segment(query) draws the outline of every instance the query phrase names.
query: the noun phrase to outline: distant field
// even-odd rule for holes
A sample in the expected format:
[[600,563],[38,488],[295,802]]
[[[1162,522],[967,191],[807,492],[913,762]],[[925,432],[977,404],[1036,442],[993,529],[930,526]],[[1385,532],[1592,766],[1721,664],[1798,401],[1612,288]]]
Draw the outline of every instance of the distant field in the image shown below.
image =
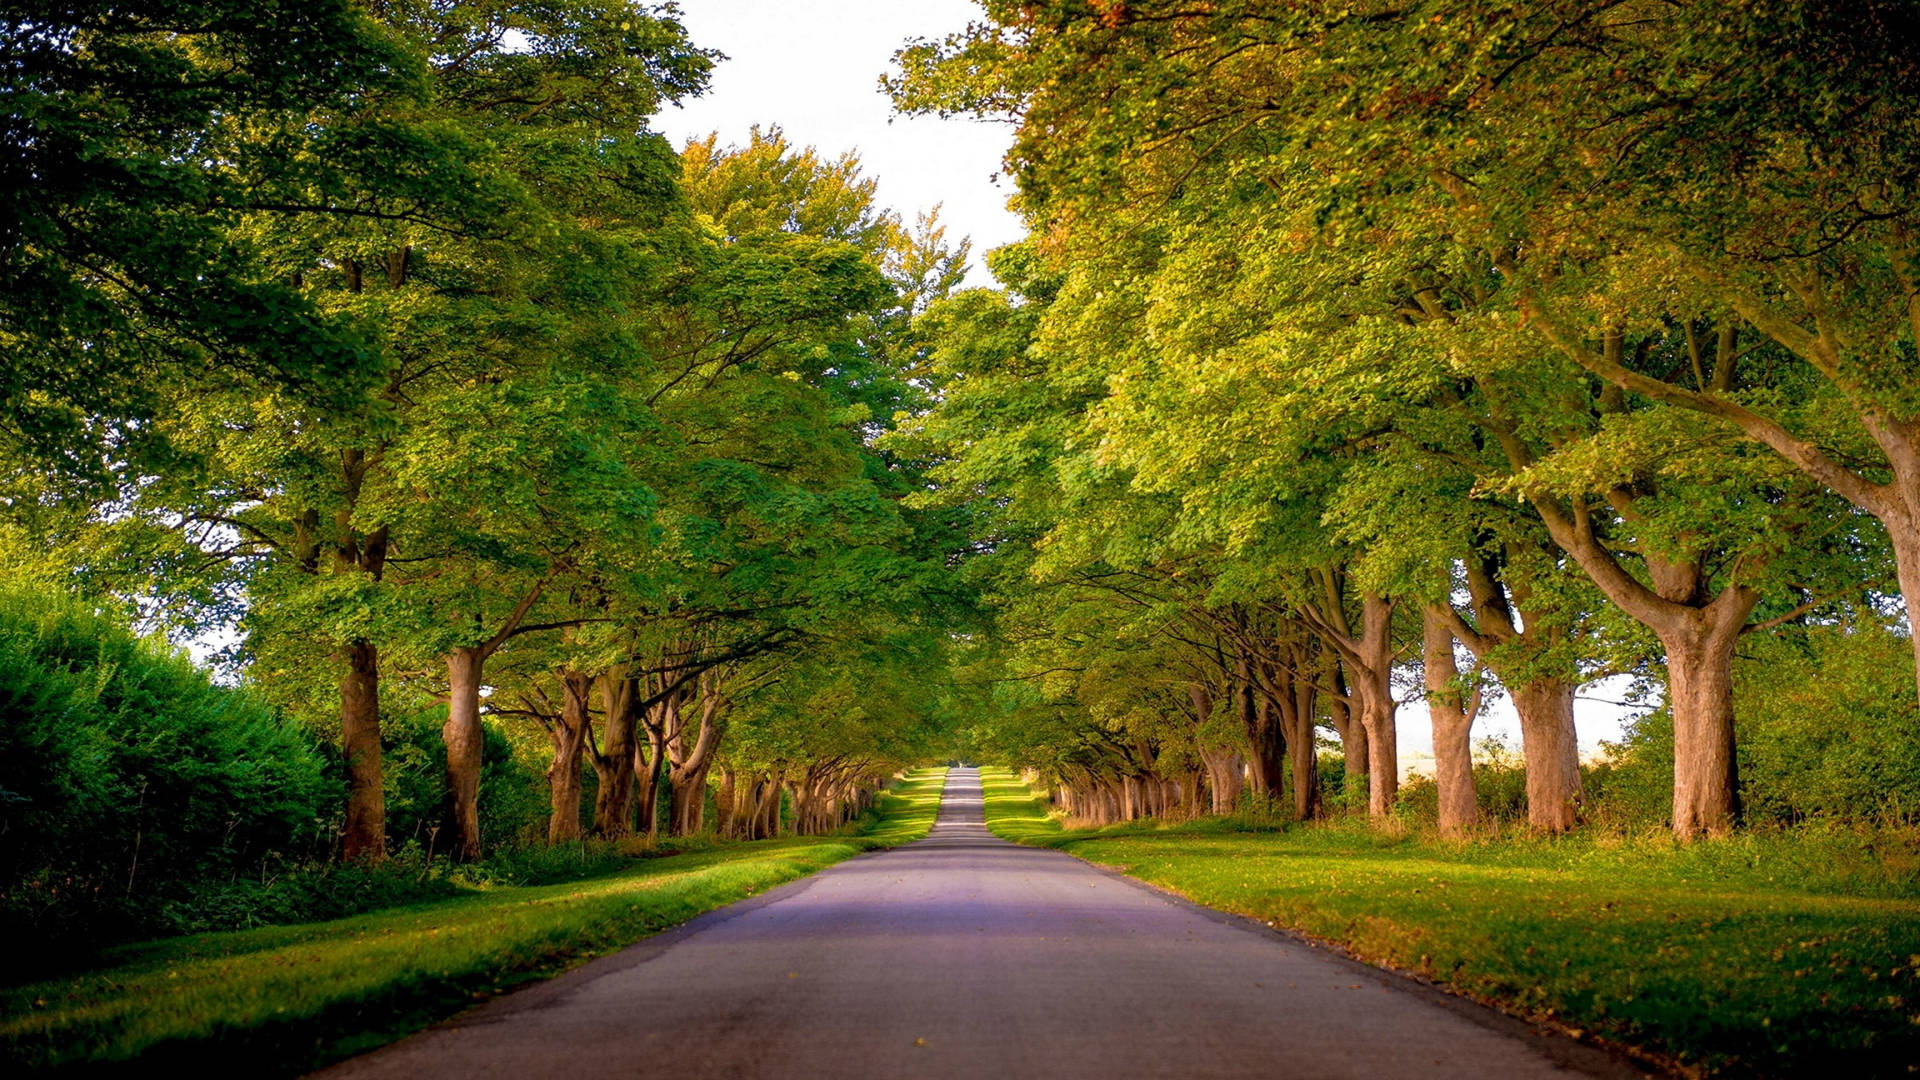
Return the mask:
[[945,769],[920,770],[882,800],[878,815],[850,834],[727,844],[691,853],[637,861],[631,869],[584,881],[538,887],[494,887],[457,899],[407,906],[336,921],[162,940],[112,951],[113,966],[66,978],[0,990],[0,1066],[94,1071],[120,1063],[142,1071],[167,1064],[256,1075],[286,1075],[377,1046],[514,986],[543,978],[703,913],[874,849],[924,837],[937,811]]
[[1258,829],[1225,818],[1168,826],[1141,823],[1100,830],[1065,830],[1019,780],[1005,770],[982,769],[989,828],[1007,839],[1062,849],[1223,910],[1244,914],[1339,945],[1366,961],[1401,969],[1522,1016],[1666,1055],[1690,1071],[1735,1075],[1908,1075],[1920,1062],[1920,903],[1898,869],[1911,852],[1866,852],[1857,836],[1748,835],[1678,847],[1666,839],[1505,839],[1463,843],[1390,836],[1341,825]]

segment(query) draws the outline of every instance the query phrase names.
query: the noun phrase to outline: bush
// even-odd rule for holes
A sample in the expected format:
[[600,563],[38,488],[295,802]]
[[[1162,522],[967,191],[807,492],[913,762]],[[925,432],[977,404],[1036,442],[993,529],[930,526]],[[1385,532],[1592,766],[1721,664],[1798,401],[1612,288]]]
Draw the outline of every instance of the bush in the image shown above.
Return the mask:
[[270,853],[324,849],[337,793],[324,756],[303,733],[245,691],[216,685],[181,652],[137,637],[122,621],[70,598],[10,588],[0,589],[0,915],[31,941],[114,928],[124,935],[158,928],[163,907],[180,899],[188,883],[257,863]]
[[1749,821],[1787,822],[1811,819],[1910,818],[1920,811],[1920,703],[1916,702],[1911,643],[1907,637],[1872,623],[1863,625],[1815,627],[1760,639],[1743,648],[1735,690],[1743,800]]
[[[1473,768],[1477,807],[1483,824],[1526,823],[1527,813],[1524,760],[1518,748],[1499,736],[1488,736],[1478,741],[1473,748]],[[1430,829],[1438,826],[1438,784],[1431,774],[1415,774],[1400,785],[1395,806],[1395,814],[1405,823]]]
[[[415,845],[429,853],[446,850],[438,834],[445,815],[445,749],[441,734],[446,715],[444,705],[385,717],[382,726],[383,768],[388,836],[393,850]],[[522,846],[543,836],[549,810],[544,769],[521,754],[494,722],[485,723],[479,810],[485,844],[489,852]],[[344,770],[339,773],[340,790],[345,790]],[[335,751],[336,770],[341,768]]]

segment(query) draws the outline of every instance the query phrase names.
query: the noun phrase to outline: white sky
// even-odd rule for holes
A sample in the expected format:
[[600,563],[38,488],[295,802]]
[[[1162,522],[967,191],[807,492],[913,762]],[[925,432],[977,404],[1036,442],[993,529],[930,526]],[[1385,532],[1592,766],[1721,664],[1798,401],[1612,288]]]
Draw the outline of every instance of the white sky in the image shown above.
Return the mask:
[[745,143],[752,125],[779,125],[795,145],[811,145],[830,156],[857,149],[867,175],[878,180],[878,199],[911,224],[917,213],[940,206],[950,241],[972,238],[974,268],[968,284],[992,284],[980,260],[985,251],[1021,237],[1020,221],[1004,207],[1013,186],[1003,176],[995,183],[1013,128],[1003,123],[897,116],[877,80],[890,69],[892,54],[914,37],[938,38],[962,29],[980,14],[972,0],[681,0],[682,19],[694,44],[718,49],[730,58],[717,66],[707,95],[663,110],[655,125],[676,144],[717,131],[723,143]]
[[[829,155],[857,149],[867,174],[877,180],[879,200],[911,222],[917,213],[940,206],[950,240],[973,239],[972,285],[992,284],[980,260],[987,250],[1021,237],[1021,222],[1004,207],[1012,182],[998,173],[1013,130],[1006,124],[920,116],[897,116],[877,80],[890,69],[892,54],[912,37],[939,38],[963,28],[980,14],[972,0],[681,0],[683,20],[693,43],[726,53],[706,95],[662,112],[655,125],[677,145],[717,130],[723,143],[745,143],[752,125],[779,125],[795,145],[810,145]],[[1575,706],[1581,752],[1597,753],[1599,741],[1617,741],[1630,711],[1603,700],[1623,697],[1625,679],[1587,686]],[[1424,703],[1414,700],[1398,711],[1402,767],[1431,771],[1431,729]],[[1474,726],[1474,738],[1498,734],[1519,748],[1519,724],[1508,699],[1490,703]]]

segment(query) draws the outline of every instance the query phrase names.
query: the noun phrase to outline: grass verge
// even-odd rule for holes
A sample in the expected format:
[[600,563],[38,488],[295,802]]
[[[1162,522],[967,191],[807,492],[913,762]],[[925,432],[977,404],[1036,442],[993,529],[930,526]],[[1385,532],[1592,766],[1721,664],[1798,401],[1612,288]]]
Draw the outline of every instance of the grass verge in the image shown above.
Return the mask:
[[1586,1036],[1651,1051],[1687,1071],[1715,1075],[1910,1075],[1920,1062],[1920,903],[1887,884],[1874,896],[1846,895],[1818,868],[1819,837],[1735,837],[1680,847],[1655,838],[1624,840],[1582,836],[1449,842],[1338,825],[1253,830],[1225,819],[1070,831],[1048,816],[1046,805],[1006,770],[982,770],[989,828],[1003,838],[1065,850],[1218,909],[1250,916],[1339,945],[1362,960],[1405,971],[1498,1008]]
[[257,1075],[291,1075],[383,1044],[507,989],[546,977],[703,913],[866,852],[924,837],[937,812],[945,769],[918,770],[883,798],[877,813],[846,834],[729,844],[641,861],[625,871],[560,885],[485,888],[455,899],[410,905],[334,921],[184,937],[121,947],[103,954],[108,966],[79,975],[0,990],[0,1063],[11,1069],[84,1073],[149,1071],[169,1065]]

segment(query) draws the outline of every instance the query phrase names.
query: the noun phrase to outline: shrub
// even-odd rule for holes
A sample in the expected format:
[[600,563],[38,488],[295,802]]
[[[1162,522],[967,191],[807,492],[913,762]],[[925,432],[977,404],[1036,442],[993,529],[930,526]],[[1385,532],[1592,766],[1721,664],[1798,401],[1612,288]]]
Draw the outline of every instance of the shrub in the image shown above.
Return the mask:
[[[438,835],[445,816],[445,748],[441,735],[446,713],[443,705],[384,717],[382,728],[383,766],[388,836],[395,851],[412,844],[430,853],[446,850]],[[491,719],[485,723],[479,810],[485,844],[489,851],[518,847],[543,835],[548,811],[544,768],[523,755]],[[338,781],[344,790],[344,772]]]
[[1819,626],[1755,640],[1743,647],[1735,688],[1744,811],[1751,822],[1784,822],[1811,819],[1906,818],[1920,811],[1920,703],[1916,703],[1910,639],[1871,622],[1849,626]]
[[9,587],[0,590],[0,916],[32,939],[118,927],[126,934],[154,928],[162,908],[193,881],[256,863],[271,852],[304,851],[324,842],[336,793],[324,757],[306,735],[250,693],[215,684],[181,652],[136,636],[121,620],[67,597]]

